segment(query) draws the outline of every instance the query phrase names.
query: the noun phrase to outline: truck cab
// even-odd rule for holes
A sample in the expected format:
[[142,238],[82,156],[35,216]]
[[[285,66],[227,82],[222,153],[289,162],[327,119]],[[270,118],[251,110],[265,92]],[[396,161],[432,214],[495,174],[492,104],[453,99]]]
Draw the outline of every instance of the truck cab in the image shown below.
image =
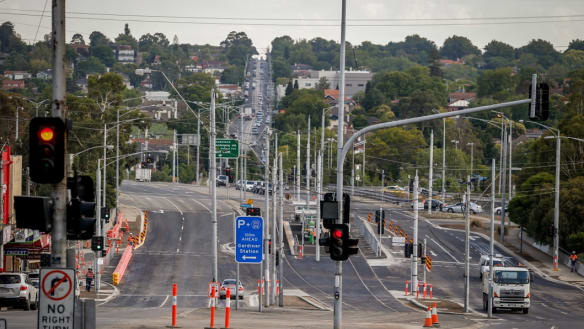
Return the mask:
[[[499,267],[493,266],[493,281],[492,285],[493,291],[493,313],[500,308],[521,310],[524,314],[528,313],[530,305],[530,288],[531,278],[528,269],[523,267]],[[489,271],[484,273],[482,282],[483,302],[483,307],[486,311],[488,307],[489,277]]]

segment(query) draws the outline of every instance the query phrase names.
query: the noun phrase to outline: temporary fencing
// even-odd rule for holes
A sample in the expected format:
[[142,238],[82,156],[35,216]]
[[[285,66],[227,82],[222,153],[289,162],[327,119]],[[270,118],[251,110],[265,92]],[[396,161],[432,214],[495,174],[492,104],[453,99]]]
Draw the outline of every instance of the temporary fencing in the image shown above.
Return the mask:
[[132,257],[132,248],[126,248],[116,268],[113,273],[113,283],[114,285],[118,285],[122,279],[124,275],[128,265]]

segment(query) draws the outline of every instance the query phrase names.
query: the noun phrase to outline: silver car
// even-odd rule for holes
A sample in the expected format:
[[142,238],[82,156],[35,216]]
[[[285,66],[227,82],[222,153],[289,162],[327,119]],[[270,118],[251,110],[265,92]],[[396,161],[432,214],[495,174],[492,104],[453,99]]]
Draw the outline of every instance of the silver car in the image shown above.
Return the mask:
[[[446,206],[443,210],[450,213],[464,213],[465,209],[465,203],[461,202],[460,202],[453,205]],[[474,203],[470,202],[470,212],[471,214],[482,213],[483,211],[481,206]]]
[[[225,279],[222,283],[220,289],[220,299],[226,299],[227,289],[231,290],[230,291],[230,299],[231,299],[235,298],[236,294],[236,284],[235,286],[236,280],[234,279]],[[239,299],[243,299],[244,297],[244,289],[242,284],[240,280],[238,287],[239,291],[238,293]]]
[[7,306],[18,306],[26,310],[36,309],[38,306],[38,290],[32,283],[30,278],[25,273],[0,273],[0,304]]

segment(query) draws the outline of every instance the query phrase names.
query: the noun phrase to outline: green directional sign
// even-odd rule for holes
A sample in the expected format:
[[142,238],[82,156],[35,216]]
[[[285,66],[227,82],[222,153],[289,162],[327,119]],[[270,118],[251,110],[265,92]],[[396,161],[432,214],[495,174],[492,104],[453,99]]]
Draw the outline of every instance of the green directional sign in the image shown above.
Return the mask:
[[217,158],[238,158],[239,154],[239,145],[238,140],[232,139],[216,139],[216,154]]

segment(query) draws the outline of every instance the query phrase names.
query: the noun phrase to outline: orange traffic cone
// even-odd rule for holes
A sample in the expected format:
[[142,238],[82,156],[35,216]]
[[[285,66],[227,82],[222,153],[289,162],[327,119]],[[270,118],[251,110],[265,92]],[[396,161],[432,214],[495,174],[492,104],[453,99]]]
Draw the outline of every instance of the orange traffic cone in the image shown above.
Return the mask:
[[436,303],[434,301],[431,315],[432,321],[432,323],[434,327],[440,327],[440,325],[438,319]]
[[432,320],[431,307],[428,306],[427,314],[425,320],[423,328],[424,327],[433,327],[432,322]]

